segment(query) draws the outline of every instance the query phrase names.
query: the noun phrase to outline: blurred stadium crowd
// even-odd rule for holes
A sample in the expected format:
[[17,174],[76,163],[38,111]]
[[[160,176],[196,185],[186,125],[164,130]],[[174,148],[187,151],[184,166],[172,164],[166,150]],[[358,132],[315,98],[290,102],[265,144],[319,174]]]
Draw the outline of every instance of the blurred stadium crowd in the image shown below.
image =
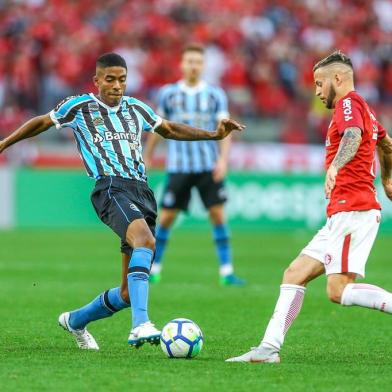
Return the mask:
[[206,46],[207,65],[205,77],[213,83],[222,85],[229,95],[233,115],[243,117],[260,125],[256,131],[263,140],[263,122],[273,123],[274,133],[273,140],[290,143],[322,143],[330,115],[313,96],[312,65],[321,57],[337,47],[347,52],[355,64],[357,89],[375,108],[381,121],[390,129],[392,124],[392,0],[296,0],[150,0],[146,1],[114,0],[1,0],[0,6],[0,136],[8,133],[32,114],[46,112],[67,95],[95,90],[91,80],[96,57],[104,51],[116,51],[126,58],[129,68],[128,93],[153,102],[157,88],[179,77],[178,66],[180,48],[187,42],[203,42]]

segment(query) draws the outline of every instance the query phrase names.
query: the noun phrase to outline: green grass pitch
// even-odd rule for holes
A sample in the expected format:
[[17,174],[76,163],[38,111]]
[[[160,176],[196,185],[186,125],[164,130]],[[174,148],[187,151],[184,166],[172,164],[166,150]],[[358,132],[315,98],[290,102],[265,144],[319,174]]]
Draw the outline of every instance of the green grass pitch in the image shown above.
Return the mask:
[[[325,277],[309,285],[302,311],[289,333],[281,353],[281,365],[232,364],[223,362],[225,358],[242,353],[253,345],[257,345],[272,312],[278,293],[282,271],[310,237],[310,233],[271,234],[241,231],[233,231],[233,246],[238,275],[249,280],[245,288],[228,288],[218,286],[217,265],[209,231],[183,232],[175,230],[166,255],[162,282],[150,289],[150,317],[160,327],[174,317],[188,317],[199,324],[205,336],[204,348],[197,358],[190,360],[167,359],[159,347],[144,346],[139,350],[128,348],[127,341],[130,325],[130,311],[124,311],[110,318],[91,324],[89,328],[102,348],[99,352],[79,351],[71,337],[56,325],[59,313],[79,307],[104,290],[119,284],[120,266],[117,239],[108,231],[26,231],[0,232],[0,387],[1,391],[182,391],[387,391],[392,389],[392,319],[390,315],[357,308],[345,308],[329,303],[325,295]],[[368,263],[367,281],[392,289],[391,237],[379,236]]]

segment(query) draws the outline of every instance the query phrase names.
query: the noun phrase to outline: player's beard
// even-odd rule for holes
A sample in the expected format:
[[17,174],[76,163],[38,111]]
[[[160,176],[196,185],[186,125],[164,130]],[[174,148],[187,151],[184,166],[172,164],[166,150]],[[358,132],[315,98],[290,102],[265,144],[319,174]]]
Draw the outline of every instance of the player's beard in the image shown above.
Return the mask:
[[192,85],[195,85],[199,83],[200,79],[200,72],[196,71],[191,71],[187,76],[186,80]]
[[326,108],[328,109],[332,109],[333,107],[333,102],[336,96],[336,92],[333,86],[334,85],[331,85],[330,89],[326,102]]

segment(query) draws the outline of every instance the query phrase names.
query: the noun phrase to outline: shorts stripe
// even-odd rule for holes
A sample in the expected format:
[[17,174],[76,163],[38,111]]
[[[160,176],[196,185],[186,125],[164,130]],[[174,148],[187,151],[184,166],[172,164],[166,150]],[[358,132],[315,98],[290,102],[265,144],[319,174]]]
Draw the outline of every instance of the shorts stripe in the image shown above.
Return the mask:
[[349,272],[348,267],[348,260],[349,250],[351,238],[351,234],[347,234],[349,235],[346,235],[344,240],[342,252],[342,273],[346,273]]
[[129,224],[130,223],[131,223],[126,214],[119,203],[113,195],[112,197],[115,201],[121,211],[125,217],[125,218]]
[[123,214],[128,223],[131,223],[126,214],[119,203],[116,199],[110,192],[113,180],[112,176],[111,178],[110,176],[110,184],[108,189],[108,193],[109,199],[111,199],[113,198],[116,203]]

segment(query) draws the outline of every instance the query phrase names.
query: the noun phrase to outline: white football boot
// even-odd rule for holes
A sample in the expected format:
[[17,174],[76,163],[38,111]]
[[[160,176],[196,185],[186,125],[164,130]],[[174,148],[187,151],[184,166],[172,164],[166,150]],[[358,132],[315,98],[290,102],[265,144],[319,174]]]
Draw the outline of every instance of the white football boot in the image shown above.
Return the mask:
[[160,343],[160,337],[162,332],[155,328],[154,324],[148,321],[132,329],[128,338],[128,344],[137,348],[148,342],[153,345],[156,345]]
[[65,312],[60,315],[58,321],[59,325],[65,330],[72,334],[75,338],[77,344],[80,349],[95,350],[99,350],[99,347],[93,336],[88,332],[86,328],[77,330],[70,327],[69,322],[70,312]]
[[262,346],[260,347],[252,347],[250,351],[240,356],[227,359],[226,362],[238,362],[259,363],[279,363],[280,361],[279,352],[275,348],[271,348]]

